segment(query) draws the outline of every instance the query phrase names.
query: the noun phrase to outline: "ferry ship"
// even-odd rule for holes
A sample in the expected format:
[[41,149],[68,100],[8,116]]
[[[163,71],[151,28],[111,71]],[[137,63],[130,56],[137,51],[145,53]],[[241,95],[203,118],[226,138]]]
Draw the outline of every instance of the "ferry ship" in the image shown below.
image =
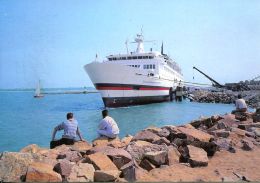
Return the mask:
[[148,52],[144,52],[144,38],[142,34],[137,34],[134,43],[137,43],[137,50],[129,53],[127,48],[127,54],[116,54],[107,56],[106,59],[101,62],[97,61],[97,59],[90,63],[85,65],[84,68],[95,87],[100,93],[104,103],[105,107],[118,107],[163,102],[172,100],[172,94],[176,89],[176,87],[183,87],[184,78],[180,68],[177,63],[166,54],[163,53],[163,43],[161,48],[161,52],[151,50]]

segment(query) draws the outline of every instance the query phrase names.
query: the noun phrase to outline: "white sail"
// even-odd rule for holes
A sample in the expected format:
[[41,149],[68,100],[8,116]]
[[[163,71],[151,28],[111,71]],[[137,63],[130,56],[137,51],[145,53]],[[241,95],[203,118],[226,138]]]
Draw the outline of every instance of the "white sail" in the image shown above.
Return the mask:
[[39,79],[39,81],[36,88],[35,92],[35,96],[33,97],[40,97],[44,96],[41,94],[40,81]]

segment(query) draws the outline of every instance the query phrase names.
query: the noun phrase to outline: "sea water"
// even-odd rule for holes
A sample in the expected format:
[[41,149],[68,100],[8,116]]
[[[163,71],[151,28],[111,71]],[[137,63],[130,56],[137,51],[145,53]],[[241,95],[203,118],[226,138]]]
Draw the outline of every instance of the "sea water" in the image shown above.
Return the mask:
[[[90,142],[97,137],[96,131],[98,123],[102,119],[101,112],[104,108],[103,102],[99,93],[83,94],[70,94],[46,95],[42,98],[33,98],[34,91],[0,91],[0,152],[5,151],[18,151],[22,148],[30,144],[37,144],[44,147],[49,147],[49,143],[51,139],[52,132],[54,127],[66,119],[67,112],[73,112],[75,117],[78,121],[80,130],[84,138]],[[134,135],[137,132],[149,126],[178,125],[187,123],[202,116],[210,116],[216,114],[222,114],[229,113],[235,105],[227,104],[198,103],[186,101],[180,102],[168,102],[153,104],[121,108],[115,108],[109,109],[109,115],[115,119],[120,129],[120,136],[121,138],[128,134]],[[62,132],[56,133],[56,138],[61,137]]]

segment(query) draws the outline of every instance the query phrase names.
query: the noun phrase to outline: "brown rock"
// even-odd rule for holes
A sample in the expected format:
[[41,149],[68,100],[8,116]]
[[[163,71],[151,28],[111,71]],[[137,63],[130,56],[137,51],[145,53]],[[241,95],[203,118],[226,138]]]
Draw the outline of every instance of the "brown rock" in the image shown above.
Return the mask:
[[168,152],[168,165],[170,166],[176,163],[179,163],[180,155],[180,154],[176,147],[171,146],[167,148],[169,149]]
[[162,130],[158,132],[157,136],[158,134],[158,136],[167,138],[170,134],[170,131],[165,128],[162,128]]
[[25,153],[36,153],[42,149],[42,147],[41,149],[38,145],[34,144],[30,144],[32,145],[29,145],[20,150],[20,152]]
[[107,146],[108,142],[109,142],[109,138],[104,136],[103,136],[101,137],[100,137],[92,141],[93,146]]
[[163,129],[153,126],[151,126],[147,128],[143,131],[147,131],[145,130],[150,131],[155,134],[157,134]]
[[202,125],[202,122],[199,118],[198,120],[194,120],[189,123],[194,127],[197,128],[201,127],[199,126]]
[[4,152],[0,154],[0,183],[1,181],[6,182],[17,182],[24,181],[25,175],[28,167],[30,163],[32,163],[37,157],[34,155],[30,153],[26,153],[8,152]]
[[112,139],[104,136],[100,136],[102,137],[99,137],[92,142],[93,146],[103,146],[112,145],[113,147],[113,144],[117,144],[121,141],[119,140],[121,139],[117,138]]
[[135,171],[135,169],[134,162],[130,162],[126,164],[119,169],[122,171],[123,176],[127,181],[132,182],[136,180]]
[[250,151],[254,149],[254,145],[253,142],[250,141],[245,139],[242,139],[241,141],[243,145],[242,148],[243,150]]
[[260,137],[260,128],[254,128],[253,130],[254,134],[258,137]]
[[144,182],[148,182],[147,179],[147,178],[149,175],[148,176],[148,171],[145,171],[147,170],[140,168],[142,167],[137,167],[135,170],[135,178],[137,181],[141,179],[146,181],[142,181]]
[[255,138],[256,136],[254,132],[250,132],[246,131],[245,135],[248,137],[250,137]]
[[140,140],[144,141],[151,142],[151,143],[155,141],[160,140],[160,137],[152,132],[148,130],[144,130],[139,132],[133,137],[132,141],[136,141]]
[[155,165],[158,166],[165,164],[166,164],[167,160],[167,152],[165,151],[157,151],[155,152],[147,152],[144,154],[144,158],[148,159],[151,162]]
[[82,156],[79,152],[75,151],[66,151],[68,152],[60,153],[57,158],[58,159],[67,159],[69,161],[74,162],[78,162],[81,158],[82,160]]
[[133,137],[134,136],[128,135],[126,137],[122,138],[121,142],[125,144],[126,147],[131,141]]
[[117,167],[119,169],[124,165],[130,162],[131,160],[132,162],[132,158],[131,156],[126,150],[122,149],[119,149],[116,148],[112,149],[106,149],[103,153],[112,159],[113,162]]
[[104,152],[108,149],[115,149],[113,147],[109,146],[96,146],[94,147],[93,147],[86,152],[87,155],[93,154],[99,152]]
[[204,149],[207,153],[208,156],[213,156],[217,150],[217,146],[216,143],[212,142],[214,141],[208,142],[197,141],[193,141],[189,144],[194,146],[196,147]]
[[141,167],[146,170],[149,171],[157,167],[148,160],[147,159],[143,159],[140,164],[140,168]]
[[129,152],[133,159],[134,158],[138,164],[139,163],[140,163],[144,155],[144,153],[148,152],[161,151],[168,151],[168,147],[165,145],[160,145],[154,144],[144,141],[134,141],[136,142],[132,142],[126,147],[127,152]]
[[208,159],[207,154],[203,149],[199,148],[189,145],[187,146],[189,153],[189,158],[188,162],[190,163],[191,167],[203,166],[207,166],[208,164]]
[[41,162],[47,164],[48,164],[54,167],[58,162],[58,160],[47,157],[44,157],[44,156],[40,158],[42,159],[37,162]]
[[239,120],[240,121],[246,121],[248,119],[247,116],[240,113],[236,113],[235,115],[235,119]]
[[161,128],[162,130],[165,129],[169,131],[171,133],[176,133],[177,131],[177,127],[173,125],[167,125],[165,126],[164,126]]
[[74,165],[68,178],[67,179],[68,182],[93,182],[94,180],[94,174],[95,170],[92,164],[84,163],[79,163],[78,165]]
[[260,122],[260,114],[255,114],[251,117],[253,118],[253,122]]
[[26,182],[61,182],[62,180],[61,175],[53,171],[53,167],[50,165],[44,163],[34,162],[28,168],[26,175]]
[[243,137],[245,136],[246,132],[245,130],[242,130],[238,128],[234,127],[232,127],[231,130],[233,132],[238,135],[238,136]]
[[111,158],[113,162],[119,169],[124,165],[131,161],[132,159],[131,155],[126,151],[123,149],[114,148],[109,146],[96,146],[87,151],[88,156],[89,155],[92,154],[99,152],[100,152],[106,155]]
[[121,172],[118,170],[105,170],[107,171],[101,170],[96,170],[94,173],[94,181],[97,182],[108,182],[115,181],[119,176]]
[[59,154],[61,152],[56,149],[49,149],[47,150],[43,149],[45,150],[40,150],[36,153],[39,155],[46,157],[48,159],[52,159],[56,160],[56,159]]
[[230,135],[228,134],[230,134],[229,131],[224,130],[226,129],[219,129],[221,130],[216,130],[211,132],[210,134],[215,135],[213,136],[226,138]]
[[179,131],[184,134],[188,137],[189,136],[197,140],[205,142],[209,142],[211,138],[212,139],[213,137],[212,136],[206,133],[196,129],[186,128],[182,127],[178,127],[178,131]]
[[182,127],[194,129],[195,127],[190,124],[187,124]]
[[119,138],[115,138],[115,139],[107,143],[109,144],[106,145],[116,148],[121,148],[125,147],[125,144],[121,142]]
[[222,138],[220,138],[215,141],[215,142],[219,149],[222,150],[226,150],[230,152],[235,153],[236,151],[234,148],[230,139]]
[[85,152],[93,147],[92,146],[92,145],[85,141],[77,141],[79,142],[75,142],[71,147],[71,149],[72,151]]
[[159,144],[157,145],[166,144],[168,147],[170,145],[170,141],[164,137],[160,137],[160,139],[158,140],[153,141],[154,144]]
[[53,149],[54,150],[58,151],[59,152],[63,153],[67,151],[70,151],[71,149],[71,147],[63,144],[63,145],[58,146]]
[[75,164],[73,163],[72,163],[69,161],[65,159],[60,160],[56,165],[55,165],[53,170],[60,174],[62,177],[62,178],[66,179],[70,174],[73,166]]
[[118,170],[114,163],[108,158],[108,156],[100,152],[97,153],[89,155],[88,156],[89,159],[93,164],[96,170],[105,170],[103,171],[110,170]]

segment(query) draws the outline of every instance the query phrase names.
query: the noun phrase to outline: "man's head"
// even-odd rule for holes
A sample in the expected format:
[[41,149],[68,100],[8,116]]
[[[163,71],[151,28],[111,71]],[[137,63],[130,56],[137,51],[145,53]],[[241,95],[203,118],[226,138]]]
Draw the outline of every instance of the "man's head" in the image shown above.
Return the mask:
[[68,114],[67,112],[67,120],[73,119],[73,113],[69,112]]
[[241,93],[240,95],[239,93],[237,97],[239,98],[237,99],[239,99],[243,98],[242,97]]
[[103,110],[102,113],[103,118],[106,118],[104,117],[108,116],[108,110]]

